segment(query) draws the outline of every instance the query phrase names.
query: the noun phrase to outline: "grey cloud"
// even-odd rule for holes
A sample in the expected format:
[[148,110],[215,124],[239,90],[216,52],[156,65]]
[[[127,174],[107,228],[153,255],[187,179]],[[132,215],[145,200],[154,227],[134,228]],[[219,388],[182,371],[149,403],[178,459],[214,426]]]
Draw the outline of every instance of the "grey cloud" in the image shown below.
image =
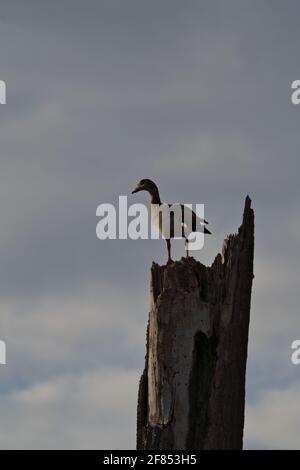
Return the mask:
[[[143,362],[145,321],[147,317],[149,270],[152,259],[163,263],[167,254],[162,241],[98,241],[95,234],[97,205],[102,202],[117,202],[118,194],[128,194],[138,179],[149,176],[158,182],[164,201],[204,202],[213,234],[197,257],[209,265],[220,248],[223,238],[240,224],[244,197],[249,192],[256,212],[256,256],[248,371],[248,401],[254,407],[260,391],[294,384],[295,373],[288,362],[289,341],[299,325],[297,317],[298,284],[290,281],[298,278],[299,146],[299,110],[290,103],[290,83],[298,77],[299,4],[292,0],[284,9],[279,1],[254,2],[140,1],[68,1],[47,3],[13,1],[3,5],[0,34],[1,52],[1,78],[8,82],[8,104],[0,109],[1,166],[0,177],[0,205],[1,219],[0,250],[1,336],[5,335],[11,360],[2,376],[2,391],[6,393],[7,417],[18,423],[9,389],[21,394],[24,388],[31,390],[37,382],[62,380],[68,372],[82,374],[84,370],[100,366],[106,371],[139,369]],[[71,421],[66,418],[61,438],[65,445],[76,445],[68,435]],[[18,434],[11,444],[12,434],[6,434],[5,445],[32,445]],[[32,433],[41,434],[40,446],[50,436],[36,424]],[[183,254],[182,245],[174,243],[176,258]],[[130,400],[136,397],[136,387],[131,387]],[[18,403],[20,416],[25,405],[21,399]],[[130,201],[145,201],[144,197],[130,197]],[[266,443],[263,435],[257,445]],[[253,422],[256,414],[248,417]]]
[[246,441],[249,441],[249,447],[255,448],[274,449],[299,449],[299,427],[300,423],[299,408],[299,382],[295,382],[293,385],[282,390],[274,389],[262,392],[256,404],[247,407],[247,418],[245,432]]
[[131,391],[138,383],[138,376],[134,371],[116,370],[110,373],[104,373],[96,369],[84,373],[74,375],[70,374],[52,381],[45,381],[23,390],[1,396],[0,405],[2,419],[0,433],[1,449],[123,449],[131,448],[135,438],[135,414],[136,403]]

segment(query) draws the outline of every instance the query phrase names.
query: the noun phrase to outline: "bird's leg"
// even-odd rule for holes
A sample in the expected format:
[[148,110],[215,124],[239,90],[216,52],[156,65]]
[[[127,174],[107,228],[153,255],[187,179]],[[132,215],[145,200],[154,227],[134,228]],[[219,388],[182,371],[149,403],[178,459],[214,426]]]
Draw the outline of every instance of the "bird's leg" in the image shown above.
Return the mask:
[[168,259],[167,264],[169,264],[173,262],[173,260],[171,258],[171,244],[170,239],[166,239],[167,246],[168,252]]
[[188,239],[185,239],[185,243],[186,255],[187,259],[189,257],[189,253],[188,244],[189,243]]

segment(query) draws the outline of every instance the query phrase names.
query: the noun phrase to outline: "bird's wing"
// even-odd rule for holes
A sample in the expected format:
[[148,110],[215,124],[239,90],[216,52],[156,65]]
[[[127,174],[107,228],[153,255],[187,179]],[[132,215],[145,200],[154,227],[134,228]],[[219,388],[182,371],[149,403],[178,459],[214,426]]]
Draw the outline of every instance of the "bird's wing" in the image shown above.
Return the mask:
[[185,233],[187,234],[191,232],[199,232],[203,231],[203,233],[207,234],[211,234],[211,233],[204,225],[209,223],[206,220],[201,218],[197,216],[195,212],[193,211],[188,207],[184,205],[181,205],[182,209],[182,214],[184,210],[184,213],[185,219],[182,225]]
[[188,236],[191,232],[202,231],[205,233],[210,234],[210,231],[203,225],[209,223],[204,219],[198,217],[194,211],[187,206],[179,203],[173,204],[167,204],[166,206],[173,209],[175,213],[172,210],[164,211],[164,208],[160,208],[164,214],[164,221],[168,226],[168,231],[165,232],[162,222],[161,217],[159,217],[159,231],[165,236],[169,235],[172,239],[174,237],[176,232],[181,225],[182,231],[180,237]]
[[184,211],[185,216],[187,220],[192,220],[193,228],[195,225],[195,227],[199,224],[208,224],[208,222],[206,220],[199,217],[198,217],[194,211],[185,205],[181,204],[182,212]]

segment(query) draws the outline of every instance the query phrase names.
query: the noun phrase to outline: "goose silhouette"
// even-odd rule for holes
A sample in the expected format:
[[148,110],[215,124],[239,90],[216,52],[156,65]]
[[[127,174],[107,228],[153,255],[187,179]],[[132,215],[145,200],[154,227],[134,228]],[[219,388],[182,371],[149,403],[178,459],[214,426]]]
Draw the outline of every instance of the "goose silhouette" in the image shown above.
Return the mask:
[[183,204],[166,204],[161,202],[159,191],[157,186],[151,179],[141,179],[131,194],[141,191],[146,191],[150,194],[151,200],[151,222],[166,240],[168,252],[168,264],[173,262],[171,255],[171,238],[184,238],[185,242],[186,256],[189,257],[189,251],[188,246],[189,240],[188,238],[191,233],[203,231],[206,234],[212,234],[204,225],[209,223],[195,214],[196,213]]

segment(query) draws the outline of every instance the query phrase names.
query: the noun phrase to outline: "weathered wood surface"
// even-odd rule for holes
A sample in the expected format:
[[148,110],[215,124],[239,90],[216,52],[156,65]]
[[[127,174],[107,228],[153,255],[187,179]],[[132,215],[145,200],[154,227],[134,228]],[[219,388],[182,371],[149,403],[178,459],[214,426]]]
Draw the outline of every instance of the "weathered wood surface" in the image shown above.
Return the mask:
[[137,449],[193,449],[241,449],[243,440],[245,393],[245,380],[251,293],[253,274],[254,232],[254,214],[251,208],[251,200],[246,197],[243,222],[237,234],[228,236],[224,242],[222,253],[217,255],[211,267],[207,267],[191,258],[184,258],[170,265],[162,266],[153,263],[151,270],[151,302],[147,335],[145,369],[140,381],[137,414]]

